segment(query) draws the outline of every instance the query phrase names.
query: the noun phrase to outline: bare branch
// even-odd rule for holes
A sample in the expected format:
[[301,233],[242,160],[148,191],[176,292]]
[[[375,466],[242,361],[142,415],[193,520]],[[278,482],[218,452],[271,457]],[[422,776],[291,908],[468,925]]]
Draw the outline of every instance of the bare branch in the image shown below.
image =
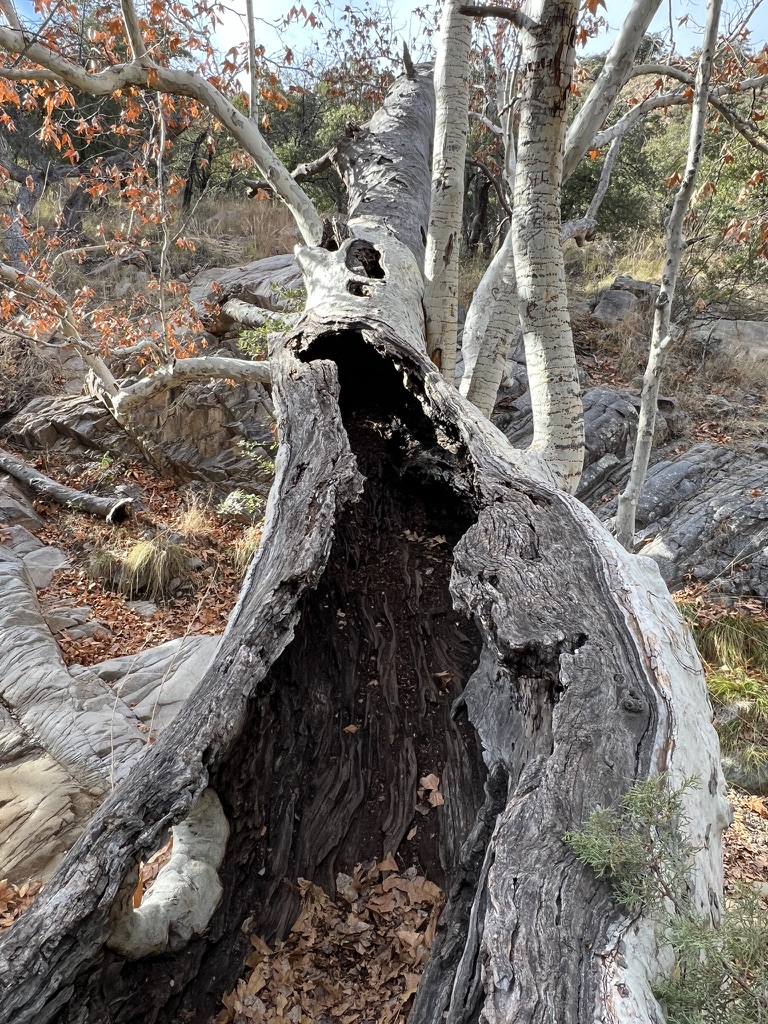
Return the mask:
[[663,77],[670,77],[688,84],[693,84],[695,78],[690,73],[681,68],[664,64],[649,63],[638,65],[632,68],[629,79],[634,78],[652,75]]
[[563,246],[567,240],[574,239],[578,247],[582,247],[586,241],[590,241],[595,237],[596,219],[587,216],[577,220],[569,220],[561,225],[560,241]]
[[11,0],[0,0],[0,10],[5,16],[10,26],[15,29],[21,30],[22,26],[15,8]]
[[260,92],[256,67],[256,49],[254,4],[252,0],[246,0],[246,8],[248,35],[249,75],[249,119],[256,124],[258,119]]
[[265,361],[251,361],[228,357],[206,356],[178,360],[172,364],[158,367],[152,376],[146,377],[123,389],[113,401],[115,416],[121,421],[125,419],[130,410],[144,404],[148,398],[186,384],[214,379],[227,379],[240,382],[269,386],[271,382],[271,365]]
[[[298,184],[327,170],[335,170],[334,158],[336,153],[335,147],[313,161],[298,165],[291,173],[292,177]],[[244,178],[243,183],[252,190],[264,190],[273,191],[273,185],[268,181],[249,178]]]
[[248,328],[260,328],[266,323],[269,315],[267,311],[241,299],[235,298],[229,298],[221,307],[221,312],[236,322]]
[[612,172],[623,140],[623,136],[619,136],[612,141],[604,162],[598,186],[588,208],[585,217],[589,219],[596,219],[600,207],[608,189]]
[[753,123],[742,117],[731,107],[724,103],[715,96],[710,96],[710,103],[736,131],[740,134],[756,149],[768,156],[768,145],[765,140],[765,133],[757,131]]
[[25,56],[45,70],[31,72],[15,68],[15,73],[2,72],[5,78],[61,81],[92,95],[109,95],[125,87],[149,88],[176,95],[192,97],[203,103],[252,157],[275,191],[290,209],[307,244],[318,245],[322,238],[322,222],[311,202],[267,144],[255,124],[246,118],[212,85],[196,73],[165,68],[147,61],[112,66],[93,74],[17,29],[0,27],[0,47],[11,53]]
[[403,42],[403,62],[407,78],[410,80],[414,80],[416,74],[414,66],[407,43]]
[[[641,119],[653,110],[671,106],[689,104],[690,94],[680,89],[673,92],[661,93],[649,97],[633,107],[621,118],[612,125],[596,135],[592,144],[595,149],[602,148],[618,137],[622,137],[634,128]],[[710,93],[709,102],[724,118],[737,131],[755,148],[764,154],[768,154],[768,143],[752,123],[743,118],[731,107],[724,103],[720,97],[740,90],[740,86],[721,86]],[[694,84],[694,78],[680,71],[676,76],[684,84]]]
[[474,111],[469,111],[469,115],[470,119],[476,120],[482,124],[495,134],[502,136],[503,132],[502,128],[495,124],[484,116]]
[[[142,36],[137,13],[132,0],[121,0],[120,5],[124,23],[131,50],[134,61],[140,61],[147,56],[147,51]],[[151,60],[150,64],[155,64]]]
[[535,22],[520,10],[500,5],[464,5],[459,8],[459,13],[471,17],[480,18],[493,17],[510,21],[518,30],[532,31],[535,26]]
[[591,144],[600,126],[604,121],[630,74],[635,53],[648,28],[661,0],[639,0],[631,5],[630,11],[607,57],[603,68],[589,95],[568,129],[563,174],[564,182],[571,175]]

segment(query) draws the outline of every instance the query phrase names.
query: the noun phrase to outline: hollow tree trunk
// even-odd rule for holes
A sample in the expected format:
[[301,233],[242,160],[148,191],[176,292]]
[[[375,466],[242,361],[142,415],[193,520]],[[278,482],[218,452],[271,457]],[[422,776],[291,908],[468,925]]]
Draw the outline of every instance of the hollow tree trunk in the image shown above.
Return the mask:
[[[703,779],[688,808],[698,852],[694,883],[700,906],[713,913],[721,894],[719,842],[725,811],[717,750],[698,658],[652,563],[625,553],[575,499],[555,490],[530,456],[512,450],[503,436],[445,381],[425,353],[419,242],[427,220],[431,87],[422,73],[399,82],[367,132],[347,144],[345,159],[365,215],[349,219],[350,237],[336,250],[309,249],[299,254],[308,289],[307,313],[272,355],[273,393],[281,440],[264,535],[216,660],[181,713],[102,807],[40,898],[0,940],[0,1020],[17,1023],[207,1022],[241,967],[251,931],[270,939],[286,931],[298,906],[290,881],[301,875],[326,887],[358,861],[392,852],[447,886],[449,899],[411,1020],[518,1022],[661,1021],[651,990],[655,942],[647,921],[622,915],[605,884],[580,865],[561,837],[597,806],[612,805],[634,780],[667,770],[672,786],[694,773]],[[131,932],[128,904],[138,861],[183,819],[188,864],[177,862],[178,891],[187,900],[195,877],[217,871],[223,895],[212,917],[201,898],[198,919],[170,917],[165,953]],[[440,775],[445,802],[431,828],[412,828],[417,779],[426,770]],[[410,183],[408,202],[397,207],[397,191]]]

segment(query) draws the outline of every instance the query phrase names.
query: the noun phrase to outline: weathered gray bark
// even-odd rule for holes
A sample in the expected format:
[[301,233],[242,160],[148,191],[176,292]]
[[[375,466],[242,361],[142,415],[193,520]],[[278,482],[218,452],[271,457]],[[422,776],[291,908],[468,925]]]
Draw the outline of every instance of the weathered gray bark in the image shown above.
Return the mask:
[[[452,893],[413,1017],[420,1024],[443,1019],[505,1021],[575,1024],[661,1020],[651,989],[654,941],[646,921],[622,916],[605,884],[580,866],[561,838],[596,806],[613,804],[634,779],[665,770],[672,786],[693,772],[703,776],[688,808],[699,853],[692,883],[697,904],[707,913],[720,897],[719,838],[725,815],[717,748],[697,658],[652,564],[625,554],[576,500],[562,493],[443,379],[426,354],[419,268],[429,187],[430,85],[421,73],[398,83],[381,117],[345,149],[346,172],[357,193],[347,239],[336,250],[308,249],[298,255],[308,286],[307,313],[271,356],[273,393],[281,443],[262,543],[216,660],[184,709],[105,803],[40,898],[0,940],[0,1020],[15,1024],[208,1021],[248,950],[247,931],[271,938],[288,928],[298,903],[282,879],[303,876],[332,887],[336,871],[389,851],[422,865]],[[218,795],[230,832],[218,874],[224,895],[207,928],[197,920],[186,944],[171,933],[166,952],[131,962],[107,948],[125,923],[126,880],[172,825],[186,819],[206,788]],[[433,827],[409,836],[419,773],[438,769],[445,800]]]

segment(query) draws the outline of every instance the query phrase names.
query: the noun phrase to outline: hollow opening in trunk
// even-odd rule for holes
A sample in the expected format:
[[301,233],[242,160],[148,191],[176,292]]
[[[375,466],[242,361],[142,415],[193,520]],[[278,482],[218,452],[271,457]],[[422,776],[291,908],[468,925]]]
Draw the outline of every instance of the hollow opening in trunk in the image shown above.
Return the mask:
[[[453,609],[449,586],[453,547],[474,521],[473,508],[450,487],[436,431],[414,394],[404,386],[403,371],[381,356],[354,331],[320,337],[303,359],[332,358],[337,363],[341,389],[339,404],[345,428],[366,484],[360,500],[339,513],[330,559],[317,587],[299,600],[300,618],[292,641],[250,699],[246,725],[228,756],[211,771],[210,782],[221,800],[232,830],[221,875],[225,896],[199,949],[161,959],[183,963],[189,981],[174,1019],[208,1022],[217,1010],[214,996],[231,987],[249,950],[248,935],[255,933],[270,942],[286,934],[300,908],[295,879],[307,878],[333,894],[337,874],[393,853],[402,869],[412,866],[443,887],[483,798],[485,768],[476,734],[465,718],[455,723],[450,712],[478,661],[481,643],[475,625]],[[437,775],[443,804],[435,806],[419,779]],[[138,968],[126,964],[123,977]]]

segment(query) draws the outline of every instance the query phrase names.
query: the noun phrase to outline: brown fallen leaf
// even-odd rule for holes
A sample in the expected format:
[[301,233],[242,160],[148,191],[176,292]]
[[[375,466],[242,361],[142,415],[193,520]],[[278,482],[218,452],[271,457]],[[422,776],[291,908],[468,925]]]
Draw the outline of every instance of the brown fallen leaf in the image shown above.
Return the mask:
[[766,805],[765,798],[757,796],[751,796],[745,801],[750,810],[762,817],[768,818],[768,806]]

